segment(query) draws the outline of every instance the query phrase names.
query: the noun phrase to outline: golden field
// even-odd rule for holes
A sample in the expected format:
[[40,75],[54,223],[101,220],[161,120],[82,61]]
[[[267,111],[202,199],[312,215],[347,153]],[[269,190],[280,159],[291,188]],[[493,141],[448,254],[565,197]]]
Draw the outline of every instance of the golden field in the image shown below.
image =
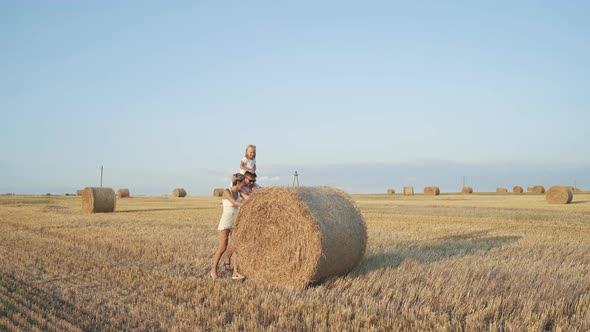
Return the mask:
[[303,289],[273,288],[234,281],[227,275],[216,281],[208,279],[211,258],[217,245],[216,228],[221,212],[220,197],[137,197],[118,199],[116,213],[87,215],[81,212],[81,197],[59,196],[0,196],[0,330],[86,331],[155,330],[187,331],[206,330],[250,331],[265,330],[430,330],[590,331],[590,194],[575,194],[572,205],[548,205],[543,195],[534,194],[409,196],[395,195],[352,195],[367,221],[369,239],[365,260],[351,274]]

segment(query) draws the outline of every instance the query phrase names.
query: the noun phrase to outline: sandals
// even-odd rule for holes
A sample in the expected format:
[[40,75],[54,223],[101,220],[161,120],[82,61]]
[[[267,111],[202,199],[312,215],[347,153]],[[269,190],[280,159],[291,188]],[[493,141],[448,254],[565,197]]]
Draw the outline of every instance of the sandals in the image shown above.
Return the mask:
[[213,271],[211,271],[209,275],[210,275],[211,279],[215,280],[216,278],[217,280],[217,276],[213,274]]
[[242,280],[246,277],[244,275],[238,274],[236,275],[232,275],[232,279],[235,280]]
[[224,262],[223,264],[224,268],[224,272],[232,272],[233,270],[231,266],[231,263]]

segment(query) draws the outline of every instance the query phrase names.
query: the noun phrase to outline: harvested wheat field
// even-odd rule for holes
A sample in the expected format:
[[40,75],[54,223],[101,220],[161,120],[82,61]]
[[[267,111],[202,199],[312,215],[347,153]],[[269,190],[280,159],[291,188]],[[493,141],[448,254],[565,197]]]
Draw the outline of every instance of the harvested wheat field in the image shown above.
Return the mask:
[[533,330],[586,331],[590,328],[590,194],[575,193],[571,204],[547,204],[544,195],[473,195],[451,194],[437,196],[359,195],[351,196],[366,221],[368,240],[365,258],[350,274],[304,288],[270,287],[249,281],[235,282],[225,273],[216,281],[208,279],[211,258],[217,244],[216,227],[222,211],[220,199],[213,197],[189,197],[181,200],[170,197],[140,197],[119,201],[115,212],[103,214],[83,214],[81,196],[0,196],[0,330],[16,331],[25,330],[68,331],[93,330],[226,330],[230,331],[287,330]]

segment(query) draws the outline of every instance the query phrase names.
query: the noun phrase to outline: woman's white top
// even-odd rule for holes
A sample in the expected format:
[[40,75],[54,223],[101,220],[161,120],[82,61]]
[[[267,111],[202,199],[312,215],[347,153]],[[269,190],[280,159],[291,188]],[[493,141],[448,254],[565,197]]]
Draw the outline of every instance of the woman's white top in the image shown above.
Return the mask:
[[[239,210],[239,206],[234,206],[230,200],[223,198],[222,197],[223,212],[218,226],[218,230],[231,229],[236,218],[237,214]],[[241,198],[238,191],[238,197],[236,198],[230,188],[228,188],[232,196],[236,201],[241,202]]]

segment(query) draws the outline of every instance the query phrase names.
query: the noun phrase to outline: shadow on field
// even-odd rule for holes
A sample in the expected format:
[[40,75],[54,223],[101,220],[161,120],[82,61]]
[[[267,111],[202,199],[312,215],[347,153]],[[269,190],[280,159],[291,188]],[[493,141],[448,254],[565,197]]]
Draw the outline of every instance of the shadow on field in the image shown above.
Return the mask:
[[380,253],[374,254],[366,257],[359,267],[353,271],[352,275],[359,275],[383,268],[393,268],[399,266],[404,260],[408,259],[424,263],[428,263],[440,261],[454,257],[460,257],[474,254],[481,251],[488,251],[494,248],[503,246],[515,242],[521,238],[520,236],[485,236],[489,231],[474,232],[447,236],[435,239],[427,244],[421,245],[413,245],[405,247],[401,246],[397,248]]
[[[29,330],[30,326],[37,326],[41,327],[54,325],[60,327],[67,326],[73,330],[94,331],[104,330],[110,319],[107,315],[99,315],[95,312],[89,312],[66,300],[62,297],[46,289],[40,288],[44,285],[27,282],[10,274],[0,274],[0,295],[9,300],[4,302],[0,313],[0,317],[5,319],[22,330]],[[123,321],[119,326],[112,326],[115,330],[120,329],[124,329],[126,326]],[[0,323],[0,330],[4,331],[3,327]],[[26,318],[23,322],[23,317]]]
[[116,211],[112,213],[123,213],[142,212],[165,211],[172,211],[191,210],[200,210],[209,209],[211,208],[207,208],[203,207],[203,208],[198,207],[196,208],[167,208],[147,209],[142,209],[128,210]]

